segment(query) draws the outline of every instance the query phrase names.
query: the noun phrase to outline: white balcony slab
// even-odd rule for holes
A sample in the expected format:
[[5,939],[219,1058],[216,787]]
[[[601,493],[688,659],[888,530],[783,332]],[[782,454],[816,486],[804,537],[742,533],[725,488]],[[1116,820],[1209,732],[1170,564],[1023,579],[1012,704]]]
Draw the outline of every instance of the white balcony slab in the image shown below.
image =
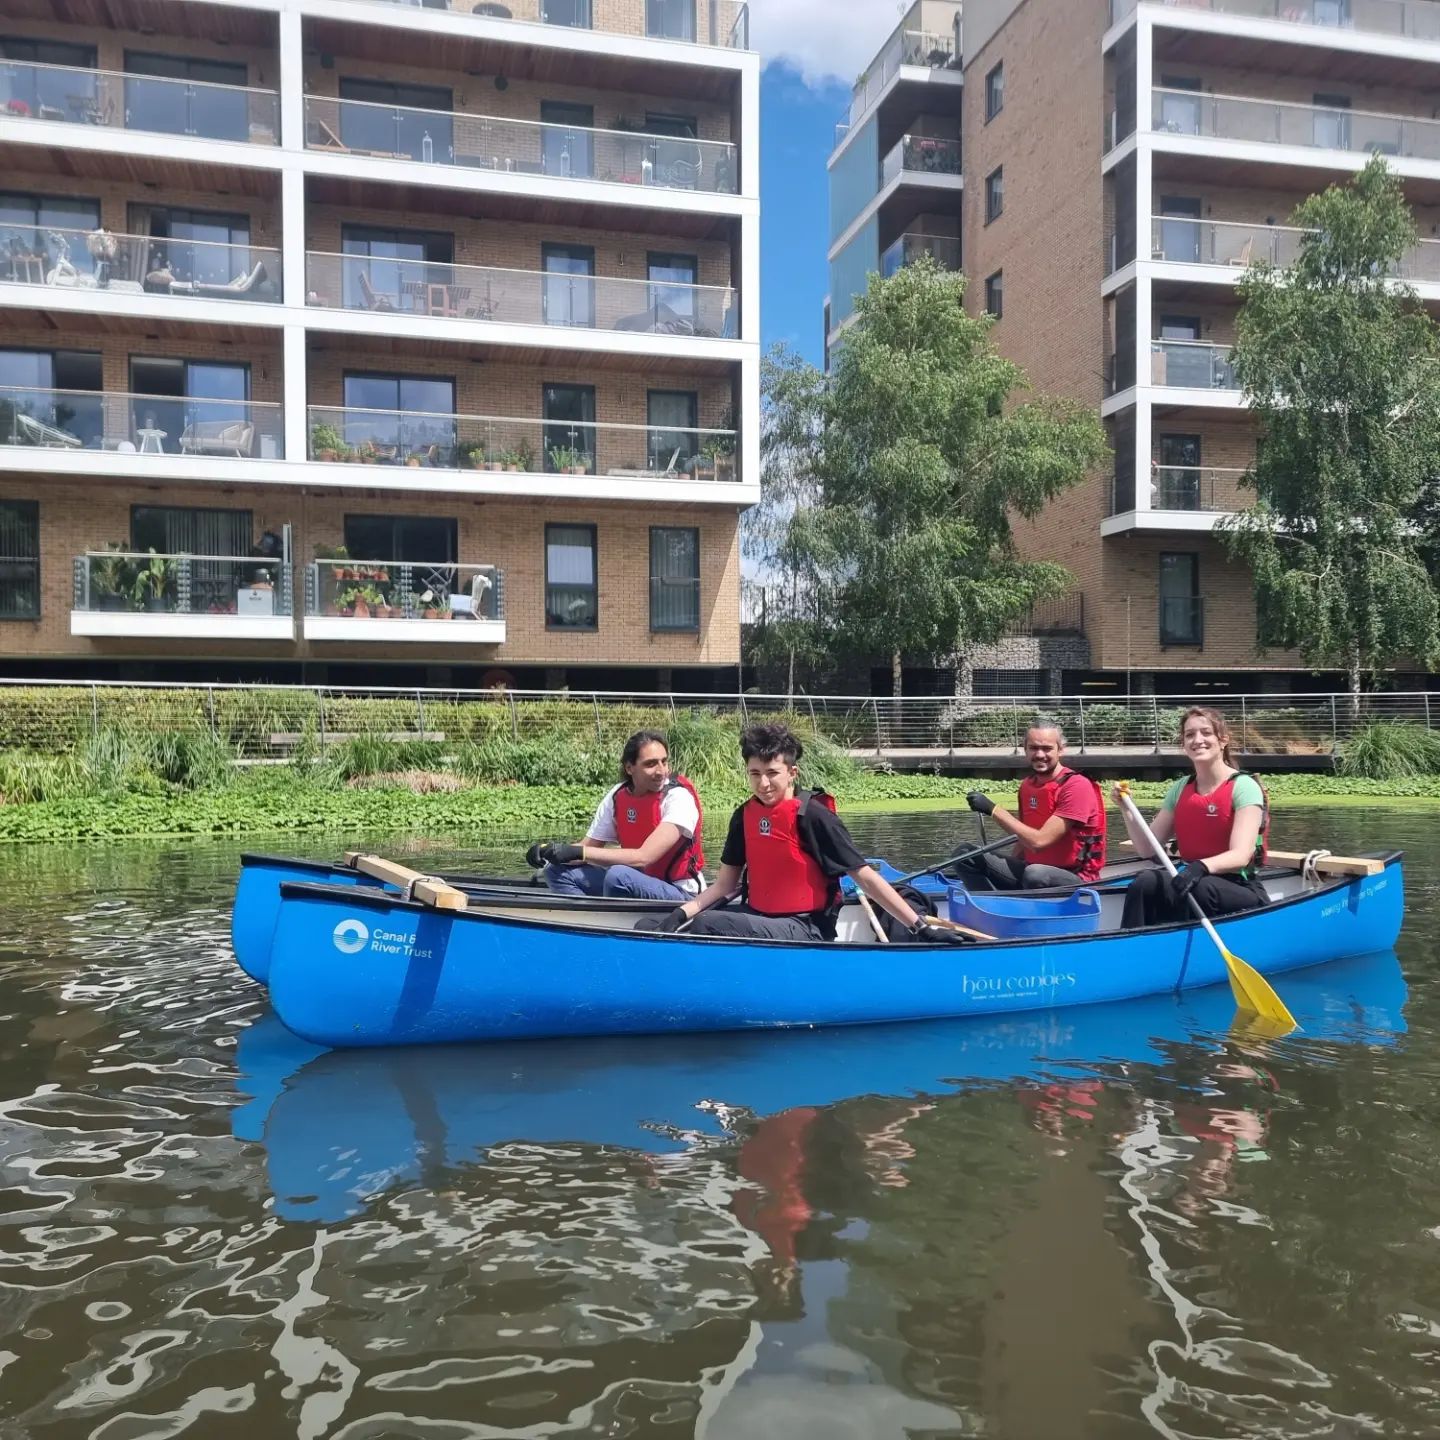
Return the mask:
[[306,615],[303,621],[303,635],[307,641],[357,643],[496,645],[504,643],[506,636],[505,621],[463,618],[431,619],[388,619]]
[[262,145],[192,136],[177,136],[115,127],[26,117],[22,118],[0,118],[0,144],[22,144],[121,156],[141,156],[162,161],[175,159],[209,167],[230,165],[267,170],[280,170],[286,163],[286,152],[280,145]]
[[[279,303],[173,296],[115,287],[83,287],[0,281],[0,307],[20,309],[40,309],[56,313],[115,316],[149,321],[162,320],[183,323],[248,326],[278,328],[286,322],[287,310]],[[293,324],[296,317],[292,314],[288,317]]]
[[1133,533],[1205,534],[1214,531],[1221,520],[1230,512],[1160,510],[1133,510],[1104,518],[1101,524],[1101,535],[1105,538]]
[[294,639],[293,619],[289,616],[261,617],[248,616],[131,611],[71,610],[70,631],[72,635],[99,638],[185,639],[288,642]]

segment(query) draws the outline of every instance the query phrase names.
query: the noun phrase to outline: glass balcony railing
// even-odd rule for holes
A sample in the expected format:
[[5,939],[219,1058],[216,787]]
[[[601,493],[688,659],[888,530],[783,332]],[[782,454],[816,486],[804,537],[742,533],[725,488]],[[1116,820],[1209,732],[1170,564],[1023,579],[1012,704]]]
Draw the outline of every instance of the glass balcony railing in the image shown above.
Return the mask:
[[908,233],[896,239],[881,255],[881,274],[887,278],[904,266],[912,263],[922,255],[931,255],[942,269],[960,271],[961,248],[959,238]]
[[[541,25],[738,49],[749,49],[749,6],[732,0],[504,0],[504,4],[489,0],[421,0],[425,8],[472,14],[488,19],[512,20],[520,24]],[[414,6],[418,0],[381,0],[386,3]]]
[[895,32],[872,64],[855,84],[847,111],[835,128],[836,142],[873,107],[902,66],[942,69],[958,68],[961,60],[957,50],[957,34],[953,29],[946,32],[915,29],[904,29]]
[[178,136],[270,146],[279,144],[279,102],[276,92],[263,89],[0,59],[0,119],[28,118]]
[[735,431],[679,426],[647,426],[555,420],[311,406],[309,411],[311,459],[317,461],[555,476],[604,476],[609,478],[733,482],[737,479]]
[[209,459],[246,458],[283,459],[283,408],[275,403],[209,398],[0,386],[0,444],[59,450],[113,451],[134,456],[180,454]]
[[110,550],[76,556],[73,563],[73,609],[83,612],[119,611],[152,614],[254,618],[284,617],[293,614],[293,567],[262,557],[218,556]]
[[307,149],[317,151],[395,159],[475,170],[723,194],[736,194],[738,179],[735,145],[724,142],[660,135],[640,130],[582,127],[311,96],[305,99]]
[[1440,120],[1367,111],[1157,87],[1152,96],[1152,124],[1157,133],[1183,135],[1407,158],[1440,159]]
[[495,566],[437,562],[361,561],[352,559],[316,559],[305,568],[305,615],[353,619],[400,620],[460,619],[478,621],[504,621],[504,572]]
[[1163,597],[1159,598],[1159,642],[1161,646],[1203,647],[1205,601],[1200,597]]
[[1208,513],[1227,513],[1243,507],[1247,503],[1243,496],[1240,482],[1246,472],[1242,469],[1225,467],[1152,465],[1150,505],[1151,510]]
[[1233,390],[1238,388],[1231,347],[1203,342],[1159,339],[1151,341],[1151,385],[1174,388]]
[[907,135],[902,137],[882,159],[880,169],[880,184],[882,188],[896,179],[903,173],[918,173],[957,176],[961,174],[961,147],[958,139],[913,135]]
[[[1224,15],[1277,20],[1292,24],[1440,42],[1440,5],[1434,0],[1184,0],[1183,8],[1167,0],[1166,9],[1200,10]],[[1134,12],[1138,0],[1111,0],[1111,24],[1118,23]]]
[[275,303],[281,299],[281,266],[277,248],[115,233],[103,229],[83,230],[0,224],[0,282],[125,294],[150,294]]
[[307,302],[313,306],[513,324],[562,326],[624,332],[738,339],[738,312],[731,288],[653,281],[311,252],[307,257]]

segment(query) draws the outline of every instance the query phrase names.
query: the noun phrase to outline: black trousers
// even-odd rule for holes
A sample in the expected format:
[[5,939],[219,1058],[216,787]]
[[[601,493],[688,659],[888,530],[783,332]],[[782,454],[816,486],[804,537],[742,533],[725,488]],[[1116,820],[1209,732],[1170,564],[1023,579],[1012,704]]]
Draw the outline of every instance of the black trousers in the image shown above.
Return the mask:
[[[1131,929],[1177,922],[1194,918],[1188,902],[1176,899],[1169,875],[1159,868],[1140,871],[1125,892],[1122,928]],[[1190,892],[1208,917],[1217,917],[1256,909],[1270,902],[1263,888],[1257,881],[1246,881],[1227,875],[1209,875],[1198,882]]]
[[[755,911],[744,905],[732,903],[721,907],[707,909],[692,921],[683,933],[688,936],[715,936],[812,942],[830,939],[811,915],[781,916],[768,916]],[[636,923],[635,930],[650,930],[656,927],[658,920],[647,917]]]
[[1008,890],[1077,887],[1082,883],[1074,872],[1047,865],[1027,865],[1017,848],[1011,851],[968,857],[958,861],[952,869],[966,885],[986,882],[996,890]]

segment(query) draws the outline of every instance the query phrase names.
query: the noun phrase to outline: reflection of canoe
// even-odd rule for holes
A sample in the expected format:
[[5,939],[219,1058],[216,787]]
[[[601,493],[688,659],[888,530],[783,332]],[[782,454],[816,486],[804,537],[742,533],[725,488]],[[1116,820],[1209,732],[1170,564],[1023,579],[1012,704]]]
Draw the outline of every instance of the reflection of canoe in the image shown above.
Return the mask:
[[[298,1040],[270,1015],[240,1035],[237,1050],[238,1088],[253,1099],[231,1113],[235,1135],[264,1143],[278,1212],[286,1217],[332,1221],[362,1210],[369,1197],[439,1167],[476,1163],[494,1145],[513,1141],[607,1145],[658,1153],[680,1149],[697,1133],[718,1134],[716,1110],[743,1110],[760,1117],[864,1094],[902,1097],[945,1092],[967,1084],[1090,1077],[1102,1062],[1157,1062],[1169,1046],[1223,1033],[1234,1011],[1227,991],[1214,987],[1177,996],[1164,995],[1117,1004],[984,1019],[835,1029],[780,1035],[758,1033],[557,1041],[380,1051],[324,1051]],[[1405,984],[1393,953],[1314,967],[1287,980],[1286,999],[1304,1028],[1304,1042],[1385,1044],[1404,1029]]]
[[[1117,931],[1123,892],[1104,893],[1101,931],[1093,936],[988,942],[976,945],[761,942],[622,932],[486,909],[438,910],[378,890],[284,883],[272,946],[271,995],[277,1014],[300,1037],[325,1045],[389,1045],[552,1036],[671,1032],[867,1023],[976,1015],[1110,1001],[1224,982],[1226,968],[1207,935],[1193,922],[1128,933]],[[1274,904],[1217,922],[1227,945],[1267,976],[1395,944],[1403,916],[1403,866],[1398,852],[1377,863],[1379,872],[1313,885],[1294,874],[1267,882]]]
[[[280,906],[280,885],[284,882],[305,882],[350,886],[363,885],[376,886],[380,883],[340,864],[247,854],[241,856],[241,867],[232,914],[232,943],[238,964],[253,979],[267,984],[276,916]],[[631,928],[637,915],[666,912],[673,907],[668,901],[605,900],[577,903],[548,891],[543,884],[474,874],[448,873],[440,877],[470,895],[496,902],[507,901],[523,902],[524,909],[616,916],[616,928]],[[1141,862],[1131,859],[1107,868],[1107,880],[1127,880]],[[937,895],[943,894],[948,883],[933,876],[918,881],[919,888]],[[887,879],[899,879],[902,873],[882,860],[872,861]]]

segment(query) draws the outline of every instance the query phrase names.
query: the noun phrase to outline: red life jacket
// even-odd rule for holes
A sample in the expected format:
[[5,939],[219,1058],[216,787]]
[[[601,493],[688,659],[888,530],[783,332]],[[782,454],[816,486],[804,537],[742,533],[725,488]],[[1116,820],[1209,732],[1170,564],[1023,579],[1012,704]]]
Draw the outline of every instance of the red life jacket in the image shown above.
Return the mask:
[[[1237,772],[1208,795],[1199,795],[1193,776],[1186,780],[1177,800],[1174,812],[1174,836],[1180,859],[1185,862],[1206,859],[1229,850],[1235,810],[1233,799],[1234,785],[1243,772]],[[1256,865],[1264,865],[1268,855],[1269,806],[1267,794],[1262,786],[1262,821],[1256,844]],[[1245,879],[1250,878],[1250,866],[1238,874]]]
[[1093,822],[1087,826],[1067,823],[1065,833],[1050,845],[1034,849],[1020,847],[1026,864],[1048,865],[1072,871],[1083,881],[1088,883],[1098,878],[1106,857],[1105,807],[1103,793],[1097,782],[1077,772],[1065,770],[1056,778],[1041,782],[1029,775],[1019,785],[1019,819],[1027,826],[1038,829],[1056,812],[1064,786],[1076,780],[1093,791],[1095,806]]
[[624,849],[639,849],[660,824],[663,799],[669,790],[678,786],[687,790],[695,800],[698,818],[694,837],[681,836],[680,842],[670,854],[644,867],[644,873],[674,883],[696,879],[705,866],[702,844],[703,815],[697,790],[686,776],[672,776],[662,791],[638,796],[628,784],[618,787],[613,798],[614,820],[620,847]]
[[768,808],[752,797],[742,810],[746,855],[746,901],[758,913],[774,916],[792,916],[827,911],[838,905],[840,893],[838,880],[827,876],[817,860],[803,847],[798,820],[808,805],[817,802],[835,814],[835,800],[824,791],[806,791]]

